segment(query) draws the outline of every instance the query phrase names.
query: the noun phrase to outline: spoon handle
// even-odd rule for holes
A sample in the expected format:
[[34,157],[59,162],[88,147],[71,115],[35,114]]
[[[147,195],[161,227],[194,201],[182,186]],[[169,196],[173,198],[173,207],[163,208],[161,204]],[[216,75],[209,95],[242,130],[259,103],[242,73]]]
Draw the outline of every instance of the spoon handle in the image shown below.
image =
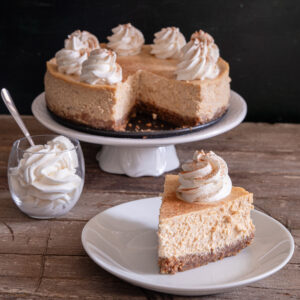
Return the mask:
[[12,98],[8,90],[4,88],[2,88],[1,93],[2,98],[7,108],[17,123],[20,128],[27,139],[31,146],[33,146],[35,145],[31,137],[16,108]]

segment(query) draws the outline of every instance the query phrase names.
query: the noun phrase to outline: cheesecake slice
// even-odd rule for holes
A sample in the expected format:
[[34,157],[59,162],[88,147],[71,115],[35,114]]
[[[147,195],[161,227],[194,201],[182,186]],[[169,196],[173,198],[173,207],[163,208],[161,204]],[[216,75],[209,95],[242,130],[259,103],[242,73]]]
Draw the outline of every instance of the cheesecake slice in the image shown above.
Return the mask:
[[203,203],[195,202],[191,203],[183,201],[179,198],[178,189],[180,184],[178,175],[167,175],[165,180],[164,191],[162,198],[162,204],[160,210],[158,236],[159,243],[158,250],[160,273],[174,274],[179,271],[183,271],[210,263],[236,254],[252,242],[255,228],[250,217],[250,212],[253,208],[253,195],[240,187],[232,187],[230,193],[223,199],[208,203]]

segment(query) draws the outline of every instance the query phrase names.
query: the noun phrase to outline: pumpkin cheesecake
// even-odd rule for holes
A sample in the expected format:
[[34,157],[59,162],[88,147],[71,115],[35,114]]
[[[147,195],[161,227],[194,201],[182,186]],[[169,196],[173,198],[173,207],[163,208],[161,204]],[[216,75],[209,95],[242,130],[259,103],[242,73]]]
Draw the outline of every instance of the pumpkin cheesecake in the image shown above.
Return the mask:
[[196,151],[192,162],[183,165],[183,171],[178,175],[166,175],[164,190],[160,211],[158,235],[159,243],[158,252],[160,272],[171,274],[204,265],[236,254],[252,242],[255,229],[250,216],[250,212],[253,208],[253,195],[240,187],[233,187],[227,172],[227,166],[223,159],[212,152],[207,153]]
[[[142,33],[130,24],[114,27],[112,36],[108,37],[109,43],[102,43],[95,46],[93,34],[90,43],[81,42],[79,34],[71,34],[65,42],[68,48],[59,51],[54,58],[47,62],[47,71],[45,75],[45,95],[48,108],[55,114],[65,119],[96,128],[115,130],[125,130],[130,114],[136,110],[141,110],[151,113],[156,113],[160,119],[168,121],[179,126],[191,126],[199,124],[204,124],[221,116],[227,109],[229,104],[230,88],[229,65],[219,55],[218,48],[211,36],[200,31],[193,34],[190,41],[186,43],[184,38],[177,28],[173,27],[164,28],[161,32],[155,33],[154,45],[145,45]],[[88,40],[87,33],[84,40]]]

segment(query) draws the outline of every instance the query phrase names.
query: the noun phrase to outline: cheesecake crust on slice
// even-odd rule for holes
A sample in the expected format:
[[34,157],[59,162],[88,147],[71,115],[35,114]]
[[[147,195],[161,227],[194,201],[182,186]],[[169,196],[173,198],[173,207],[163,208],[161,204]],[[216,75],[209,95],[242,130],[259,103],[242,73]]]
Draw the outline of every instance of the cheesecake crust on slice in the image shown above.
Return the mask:
[[173,274],[179,271],[183,271],[200,266],[234,255],[249,245],[253,241],[255,228],[250,217],[250,212],[253,207],[253,195],[242,188],[238,187],[233,187],[230,195],[223,199],[217,202],[201,204],[184,202],[176,197],[176,191],[179,184],[177,175],[167,175],[166,177],[163,197],[160,211],[158,235],[159,243],[159,247],[158,251],[160,272],[163,273]]

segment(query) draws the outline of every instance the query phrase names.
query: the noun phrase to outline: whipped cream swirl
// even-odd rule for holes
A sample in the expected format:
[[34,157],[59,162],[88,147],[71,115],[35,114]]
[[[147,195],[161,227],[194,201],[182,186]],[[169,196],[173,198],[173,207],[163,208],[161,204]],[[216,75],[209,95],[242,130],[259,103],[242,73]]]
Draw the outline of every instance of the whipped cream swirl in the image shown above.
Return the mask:
[[68,38],[64,41],[65,49],[74,50],[82,52],[87,52],[88,54],[93,50],[99,48],[99,42],[96,36],[92,34],[87,31],[83,31],[77,30],[72,33],[72,34],[68,35]]
[[64,48],[57,52],[55,56],[58,69],[59,73],[64,73],[70,75],[81,75],[82,63],[87,59],[89,52],[99,47],[99,43],[97,37],[86,31],[77,30],[67,37],[69,38],[65,40],[65,48]]
[[37,213],[40,216],[54,216],[62,214],[74,206],[81,193],[83,185],[83,179],[75,173],[78,166],[78,158],[72,142],[67,138],[63,136],[58,136],[44,145],[36,145],[27,149],[23,157],[19,162],[17,167],[10,169],[9,174],[11,189],[19,200],[21,209],[30,215]]
[[150,46],[152,47],[151,54],[153,54],[158,58],[162,59],[173,58],[179,58],[181,54],[181,50],[182,48],[186,43],[185,37],[183,35],[179,30],[179,28],[175,27],[166,27],[168,28],[163,28],[158,32],[153,35],[155,36],[154,43],[154,44]]
[[180,185],[177,190],[177,197],[187,202],[195,202],[204,203],[217,201],[224,198],[230,194],[232,187],[231,179],[228,174],[228,170],[226,162],[220,157],[211,151],[207,153],[203,151],[196,151],[194,154],[193,160],[182,165],[183,171],[179,173],[179,179]]
[[122,81],[122,68],[116,62],[116,53],[110,50],[104,49],[97,49],[92,51],[89,57],[83,64],[82,72],[79,80],[93,85],[97,83],[100,84],[107,84],[111,85]]
[[58,70],[60,73],[64,73],[70,75],[79,75],[81,74],[82,64],[87,58],[87,53],[82,53],[82,55],[79,51],[66,49],[61,49],[61,50],[57,52],[55,56]]
[[123,56],[129,56],[136,55],[140,52],[143,45],[145,41],[142,32],[129,23],[128,24],[120,25],[112,29],[113,35],[108,37],[109,42],[107,46],[115,51],[118,55]]
[[213,38],[207,33],[201,30],[196,32],[191,36],[191,40],[182,48],[182,55],[180,59],[180,62],[177,66],[176,72],[177,76],[177,80],[194,80],[198,79],[203,80],[207,78],[212,79],[218,76],[220,70],[217,64],[219,57],[219,51],[218,47],[214,42]]

